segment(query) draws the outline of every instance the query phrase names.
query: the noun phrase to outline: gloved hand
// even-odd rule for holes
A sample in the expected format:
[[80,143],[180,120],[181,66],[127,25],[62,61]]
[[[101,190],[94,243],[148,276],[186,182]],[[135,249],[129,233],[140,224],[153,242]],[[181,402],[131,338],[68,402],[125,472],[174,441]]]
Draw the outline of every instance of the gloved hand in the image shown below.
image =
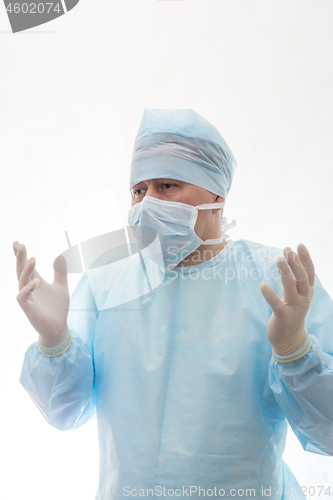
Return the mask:
[[268,338],[271,343],[276,354],[280,356],[285,356],[296,352],[301,346],[305,339],[305,332],[304,327],[306,314],[310,306],[314,290],[315,271],[313,263],[309,253],[304,245],[299,244],[296,253],[289,247],[284,247],[284,252],[285,260],[282,256],[277,259],[277,264],[284,289],[283,299],[279,299],[267,283],[263,282],[260,283],[260,289],[273,311],[267,325],[267,334]]
[[16,256],[16,268],[20,291],[16,298],[31,324],[40,335],[40,345],[47,347],[53,347],[60,344],[65,338],[67,333],[67,318],[69,307],[69,292],[67,280],[67,269],[65,257],[61,256],[57,257],[54,263],[54,280],[52,284],[47,283],[39,274],[35,268],[35,258],[27,259],[27,254],[26,247],[17,241],[13,243],[14,252]]

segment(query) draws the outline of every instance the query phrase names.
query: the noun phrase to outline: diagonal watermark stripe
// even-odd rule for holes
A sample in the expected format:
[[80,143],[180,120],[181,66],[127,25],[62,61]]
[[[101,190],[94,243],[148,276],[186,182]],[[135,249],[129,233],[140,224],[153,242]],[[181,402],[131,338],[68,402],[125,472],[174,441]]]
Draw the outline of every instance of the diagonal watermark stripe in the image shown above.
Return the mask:
[[67,11],[68,11],[74,8],[79,2],[79,0],[63,0],[65,4]]

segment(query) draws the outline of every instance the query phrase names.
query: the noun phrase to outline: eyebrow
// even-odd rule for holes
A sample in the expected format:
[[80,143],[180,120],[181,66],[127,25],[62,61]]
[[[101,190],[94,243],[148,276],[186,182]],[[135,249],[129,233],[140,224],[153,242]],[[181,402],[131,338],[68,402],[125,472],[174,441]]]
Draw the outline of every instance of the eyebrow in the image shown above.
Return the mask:
[[[153,180],[156,183],[179,183],[184,184],[184,182],[176,179],[166,178],[158,178]],[[142,186],[142,183],[148,182],[145,180],[143,180],[131,188],[131,190],[135,190],[140,188],[141,187],[145,187],[147,186]],[[149,181],[153,179],[148,179]]]

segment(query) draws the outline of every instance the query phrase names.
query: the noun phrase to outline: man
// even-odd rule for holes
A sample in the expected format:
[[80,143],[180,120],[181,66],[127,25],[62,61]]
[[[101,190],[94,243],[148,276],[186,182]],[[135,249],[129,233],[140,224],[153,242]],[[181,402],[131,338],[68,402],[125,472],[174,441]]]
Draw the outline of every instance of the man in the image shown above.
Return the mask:
[[[221,212],[230,187],[236,165],[233,155],[217,129],[192,110],[148,110],[144,114],[135,143],[131,171],[132,208],[128,217],[141,251],[116,263],[108,262],[103,256],[84,274],[72,296],[67,317],[69,299],[66,272],[55,269],[55,282],[51,285],[45,282],[26,258],[26,248],[15,243],[20,292],[17,299],[41,337],[27,351],[20,381],[50,424],[62,430],[77,428],[97,413],[100,451],[100,483],[96,499],[106,500],[144,496],[217,497],[296,498],[302,493],[296,480],[282,459],[287,431],[287,419],[305,450],[333,456],[333,303],[316,276],[310,256],[304,245],[299,245],[296,253],[286,247],[284,260],[279,250],[244,240],[228,241]],[[145,246],[145,227],[153,228],[159,237]]]

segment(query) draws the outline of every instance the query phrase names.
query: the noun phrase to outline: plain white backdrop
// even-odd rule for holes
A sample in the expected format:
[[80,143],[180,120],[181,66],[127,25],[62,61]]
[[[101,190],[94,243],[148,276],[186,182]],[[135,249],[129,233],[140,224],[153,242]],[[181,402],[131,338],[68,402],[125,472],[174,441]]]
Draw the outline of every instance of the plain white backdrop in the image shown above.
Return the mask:
[[[125,226],[130,202],[128,184],[132,147],[144,108],[192,108],[217,127],[234,153],[238,166],[224,213],[228,220],[236,219],[238,225],[228,233],[233,240],[243,238],[282,248],[303,242],[308,248],[323,286],[333,297],[333,168],[333,4],[331,0],[117,0],[82,0],[71,12],[55,21],[25,32],[12,35],[4,7],[0,5],[0,55],[1,237],[0,300],[2,317],[1,404],[0,424],[2,467],[0,498],[32,500],[93,500],[98,483],[98,456],[96,419],[76,431],[61,433],[47,424],[19,383],[19,378],[25,350],[38,337],[15,300],[18,291],[12,242],[18,240],[26,245],[29,257],[35,256],[37,270],[49,281],[53,280],[53,260],[68,247],[63,231],[68,231],[72,244]],[[333,495],[333,459],[305,452],[291,432],[284,457],[302,486],[330,486]],[[70,275],[71,292],[79,275]],[[316,490],[315,499],[328,499]]]

